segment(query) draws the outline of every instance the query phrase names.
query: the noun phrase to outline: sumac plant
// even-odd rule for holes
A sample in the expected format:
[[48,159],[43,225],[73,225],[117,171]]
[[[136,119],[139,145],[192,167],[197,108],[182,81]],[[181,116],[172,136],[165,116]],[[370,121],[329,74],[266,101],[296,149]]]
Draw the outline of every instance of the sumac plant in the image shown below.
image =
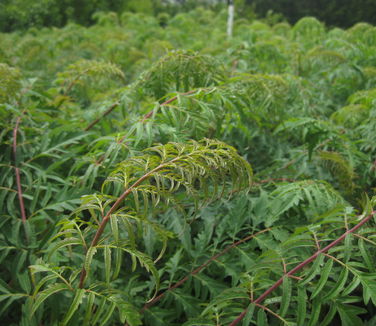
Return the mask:
[[228,39],[224,30],[226,15],[198,9],[172,18],[161,28],[156,18],[137,14],[101,14],[97,25],[87,28],[72,24],[60,29],[32,29],[23,33],[0,34],[0,263],[0,319],[4,325],[40,326],[151,325],[298,325],[374,325],[376,321],[376,230],[375,224],[376,150],[376,28],[362,22],[347,30],[329,29],[312,17],[303,18],[293,26],[283,22],[272,26],[262,21],[235,21],[233,37]]

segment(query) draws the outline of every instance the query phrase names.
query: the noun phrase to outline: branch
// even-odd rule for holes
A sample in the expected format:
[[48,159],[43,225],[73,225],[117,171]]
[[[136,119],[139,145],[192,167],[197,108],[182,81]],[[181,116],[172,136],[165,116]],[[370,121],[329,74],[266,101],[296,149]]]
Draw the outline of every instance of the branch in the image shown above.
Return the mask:
[[84,131],[88,131],[89,130],[95,125],[103,118],[113,111],[120,103],[119,102],[115,102],[98,118],[88,125],[84,130]]
[[[290,277],[298,271],[316,259],[320,254],[325,253],[342,241],[350,234],[357,230],[371,219],[376,213],[374,210],[371,214],[364,218],[357,224],[352,228],[348,230],[344,233],[338,238],[322,249],[317,250],[313,255],[304,261],[299,264],[294,268],[284,275],[269,288],[255,300],[250,302],[259,305],[265,298],[282,284],[285,277]],[[234,326],[241,322],[248,310],[247,308],[228,326]]]
[[264,306],[260,304],[254,304],[258,307],[269,313],[279,319],[286,325],[288,325],[288,322],[283,318],[281,316],[274,312],[270,309],[265,306]]
[[80,78],[86,74],[90,69],[86,69],[80,73],[76,75],[76,77],[72,79],[70,83],[68,85],[63,94],[65,97],[69,93],[72,88]]
[[21,118],[22,117],[18,117],[16,121],[16,124],[14,129],[13,130],[13,146],[12,144],[14,163],[15,171],[18,197],[21,215],[23,224],[25,224],[27,218],[26,216],[24,203],[22,189],[20,174],[20,171],[18,167],[17,158],[17,135]]

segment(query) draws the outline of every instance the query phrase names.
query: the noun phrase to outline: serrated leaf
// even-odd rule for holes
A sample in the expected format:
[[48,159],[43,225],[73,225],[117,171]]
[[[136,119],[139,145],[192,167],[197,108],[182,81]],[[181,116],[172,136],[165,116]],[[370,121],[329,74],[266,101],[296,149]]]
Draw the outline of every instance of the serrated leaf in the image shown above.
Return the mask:
[[321,307],[321,300],[315,299],[314,299],[312,303],[311,314],[309,320],[308,326],[317,326],[317,323],[320,315]]
[[96,253],[97,251],[97,247],[90,247],[87,252],[85,257],[84,268],[88,276],[90,270],[91,264],[93,257]]
[[363,239],[359,239],[358,243],[360,251],[361,254],[370,272],[375,270],[375,265],[374,261],[370,255],[369,252],[366,247],[365,242]]
[[254,316],[254,311],[256,307],[254,304],[250,304],[248,307],[247,311],[243,319],[243,325],[250,325],[252,320],[253,314]]
[[299,285],[298,287],[297,304],[298,305],[297,312],[297,325],[304,325],[305,323],[306,316],[307,312],[307,296],[306,289],[302,286]]
[[106,283],[109,284],[111,279],[111,250],[108,246],[104,246],[104,255],[105,271],[105,275]]
[[116,304],[119,314],[119,318],[122,324],[123,323],[127,322],[130,326],[137,326],[142,325],[141,317],[139,311],[133,305],[129,303],[122,302]]
[[373,304],[376,304],[376,283],[375,285],[376,276],[374,273],[370,274],[364,273],[360,273],[359,271],[358,275],[363,288],[363,299],[365,304],[369,304],[368,303],[371,298]]
[[32,305],[31,313],[30,318],[34,315],[35,312],[39,307],[46,299],[52,295],[65,290],[70,290],[68,286],[67,285],[62,283],[57,283],[59,284],[52,285],[46,289],[41,292],[39,292],[35,298],[35,300]]
[[26,293],[30,293],[31,291],[31,283],[30,278],[28,273],[24,272],[25,273],[18,273],[17,276],[18,281],[21,287]]
[[303,280],[303,281],[299,283],[299,285],[304,286],[309,282],[316,277],[316,275],[320,273],[321,269],[321,266],[324,260],[324,257],[326,257],[322,254],[320,254],[315,260],[307,275]]
[[331,290],[329,294],[322,298],[322,302],[324,302],[332,299],[338,295],[344,288],[345,284],[347,280],[348,274],[349,272],[347,268],[342,268],[341,272],[335,285]]
[[322,270],[321,276],[319,281],[314,291],[311,296],[311,300],[315,298],[321,291],[322,289],[325,285],[328,279],[330,273],[332,269],[333,264],[333,260],[331,259],[329,259],[325,264]]
[[190,319],[183,324],[181,325],[184,326],[213,326],[213,324],[210,320],[203,318],[193,318],[191,319]]
[[111,215],[110,220],[111,227],[112,231],[112,235],[115,241],[116,242],[120,241],[119,240],[118,219],[116,215]]
[[282,290],[282,296],[280,308],[279,313],[280,316],[284,317],[288,310],[290,303],[292,292],[291,278],[286,277],[283,279]]
[[93,310],[95,298],[95,293],[92,292],[91,291],[87,297],[87,301],[85,309],[85,317],[83,322],[83,326],[89,326],[90,324],[90,320],[93,314]]
[[92,315],[92,317],[91,324],[93,325],[97,324],[102,314],[106,309],[106,305],[107,301],[105,297],[101,297],[99,306],[98,304],[97,306],[94,315]]
[[101,316],[101,319],[100,326],[104,326],[111,317],[116,307],[116,306],[115,302],[109,302],[109,306],[108,304],[106,307],[105,313]]
[[0,302],[9,298],[12,298],[14,300],[24,297],[28,297],[28,294],[18,293],[8,293],[6,294],[1,294],[0,297]]
[[260,326],[268,326],[266,313],[265,312],[263,309],[259,308],[258,312],[257,313],[257,325]]
[[342,322],[342,326],[360,326],[364,325],[362,319],[357,316],[360,314],[362,314],[366,312],[366,310],[362,308],[351,305],[343,304],[338,302],[336,305],[338,311]]
[[49,260],[54,253],[54,252],[64,247],[68,246],[79,245],[83,245],[82,241],[80,239],[72,237],[70,237],[60,241],[50,250],[48,256],[48,258]]
[[336,306],[335,304],[331,304],[328,312],[322,322],[320,322],[320,326],[324,326],[331,325],[330,323],[331,323],[334,317],[337,312]]
[[71,304],[62,322],[62,324],[63,326],[67,325],[67,324],[72,317],[75,312],[78,308],[81,303],[85,293],[85,290],[83,289],[77,289],[75,295]]

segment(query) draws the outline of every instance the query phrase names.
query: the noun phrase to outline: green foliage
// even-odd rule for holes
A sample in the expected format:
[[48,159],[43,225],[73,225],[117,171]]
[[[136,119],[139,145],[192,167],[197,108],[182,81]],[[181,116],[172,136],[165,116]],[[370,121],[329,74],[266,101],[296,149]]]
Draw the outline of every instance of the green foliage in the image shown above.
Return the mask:
[[141,75],[139,79],[135,83],[134,88],[139,88],[145,91],[147,95],[152,95],[157,99],[161,98],[172,90],[186,92],[196,88],[216,85],[224,79],[224,73],[220,67],[220,63],[216,62],[213,58],[194,53],[187,51],[175,51],[169,53],[154,64],[151,68]]
[[20,89],[21,87],[20,81],[21,79],[21,75],[19,70],[11,67],[4,63],[0,63],[0,102],[4,103],[14,98]]
[[375,46],[372,25],[360,24],[348,30],[328,29],[315,18],[304,18],[296,24],[236,21],[233,39],[227,40],[224,29],[226,17],[202,8],[161,20],[139,13],[96,13],[97,24],[88,28],[70,24],[61,29],[34,29],[24,33],[0,35],[0,144],[0,243],[0,319],[7,325],[170,325],[229,325],[244,311],[243,325],[372,325],[376,309],[375,266],[376,249],[374,209],[376,172]]

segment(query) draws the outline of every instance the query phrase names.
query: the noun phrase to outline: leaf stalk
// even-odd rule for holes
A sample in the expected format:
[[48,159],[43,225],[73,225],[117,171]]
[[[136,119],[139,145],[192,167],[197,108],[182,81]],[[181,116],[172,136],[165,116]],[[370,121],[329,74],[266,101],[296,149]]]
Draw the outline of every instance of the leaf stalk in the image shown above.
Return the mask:
[[13,130],[13,144],[12,144],[14,163],[16,180],[19,203],[22,221],[23,224],[25,224],[27,219],[23,197],[22,187],[21,182],[20,172],[17,161],[17,137],[20,121],[21,123],[21,117],[17,117],[16,124],[14,129]]
[[[299,264],[294,268],[284,275],[269,288],[256,299],[250,302],[259,305],[265,298],[282,284],[285,277],[290,277],[308,264],[315,260],[320,254],[328,252],[331,248],[335,246],[346,238],[350,234],[356,231],[371,219],[376,213],[374,210],[372,213],[365,217],[357,224],[352,228],[348,230],[344,233],[338,238],[325,247],[316,251],[314,254]],[[241,322],[248,310],[247,307],[238,317],[229,324],[229,326],[234,326]]]

